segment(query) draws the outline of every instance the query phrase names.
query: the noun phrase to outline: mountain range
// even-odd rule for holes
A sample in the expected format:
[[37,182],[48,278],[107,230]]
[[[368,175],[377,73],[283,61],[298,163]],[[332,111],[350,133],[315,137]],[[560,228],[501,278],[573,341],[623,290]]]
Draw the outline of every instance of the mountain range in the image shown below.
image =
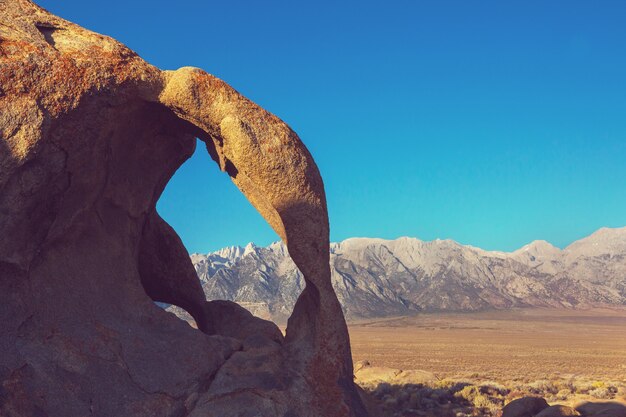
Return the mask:
[[[603,228],[561,250],[545,241],[535,241],[513,252],[488,251],[449,240],[422,241],[415,238],[403,237],[393,240],[373,238],[351,238],[331,245],[330,261],[333,285],[348,319],[368,318],[412,314],[423,311],[472,311],[521,307],[552,307],[577,308],[604,305],[626,306],[626,227],[620,228]],[[208,299],[224,299],[236,301],[258,316],[284,323],[304,286],[303,277],[289,256],[286,246],[280,241],[265,247],[258,247],[251,243],[244,247],[232,246],[207,254],[192,254],[191,258]]]

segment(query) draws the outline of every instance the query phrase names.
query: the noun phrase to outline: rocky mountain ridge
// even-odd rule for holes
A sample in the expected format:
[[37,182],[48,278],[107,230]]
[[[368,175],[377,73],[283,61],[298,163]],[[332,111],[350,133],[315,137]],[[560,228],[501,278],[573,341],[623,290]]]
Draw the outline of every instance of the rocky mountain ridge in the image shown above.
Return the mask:
[[[390,240],[374,238],[353,238],[331,244],[330,260],[333,284],[346,315],[352,319],[411,314],[421,311],[474,311],[493,308],[500,309],[519,307],[560,307],[571,308],[601,305],[626,305],[626,227],[613,229],[603,228],[561,250],[545,241],[535,241],[513,252],[488,251],[449,240],[436,240],[428,242],[406,237]],[[257,315],[279,321],[285,321],[304,286],[302,275],[294,265],[284,245],[278,241],[266,247],[258,247],[251,243],[244,247],[232,246],[206,255],[192,254],[191,258],[208,300],[223,299],[236,301]]]

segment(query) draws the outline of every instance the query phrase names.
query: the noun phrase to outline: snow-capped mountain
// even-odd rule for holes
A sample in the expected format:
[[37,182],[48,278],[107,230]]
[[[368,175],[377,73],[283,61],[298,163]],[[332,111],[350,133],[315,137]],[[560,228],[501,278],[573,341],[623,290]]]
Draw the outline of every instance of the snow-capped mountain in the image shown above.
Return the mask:
[[[487,251],[450,240],[436,240],[428,242],[406,237],[393,240],[370,238],[353,238],[331,245],[331,267],[333,284],[347,317],[354,318],[409,314],[420,311],[473,311],[482,309],[538,306],[567,308],[598,305],[626,305],[626,227],[617,229],[604,228],[562,250],[544,241],[535,241],[511,253]],[[191,259],[202,282],[207,299],[226,299],[236,301],[259,316],[281,321],[288,317],[304,285],[302,275],[290,258],[286,248],[280,241],[267,247],[260,247],[250,244],[245,247],[229,247],[206,255],[192,254]]]

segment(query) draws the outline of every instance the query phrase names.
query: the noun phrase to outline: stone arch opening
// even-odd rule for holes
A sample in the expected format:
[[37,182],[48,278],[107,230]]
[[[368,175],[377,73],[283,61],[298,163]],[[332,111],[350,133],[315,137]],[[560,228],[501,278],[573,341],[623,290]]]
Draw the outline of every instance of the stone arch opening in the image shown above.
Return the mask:
[[[208,255],[227,246],[243,246],[249,242],[258,242],[259,235],[274,235],[273,240],[280,240],[266,222],[232,183],[231,178],[237,176],[237,169],[230,161],[226,161],[223,173],[216,165],[218,159],[212,140],[207,138],[205,134],[190,127],[194,135],[205,137],[195,139],[195,148],[190,158],[184,161],[169,180],[157,202],[156,211],[171,227],[173,232],[181,236],[181,243],[189,253],[180,255],[191,259],[207,301],[221,300],[239,302],[234,295],[239,288],[225,288],[232,292],[211,297],[204,289],[218,278],[214,265]],[[190,311],[179,304],[162,301],[167,298],[167,294],[158,294],[148,288],[147,293],[163,308],[189,323],[194,327],[200,328]],[[227,235],[229,240],[218,243],[209,243],[211,235]],[[203,209],[207,203],[209,195],[211,204],[218,205],[210,210]],[[144,284],[144,288],[150,286],[149,282]],[[226,285],[222,281],[217,285]],[[212,221],[206,220],[208,215]]]

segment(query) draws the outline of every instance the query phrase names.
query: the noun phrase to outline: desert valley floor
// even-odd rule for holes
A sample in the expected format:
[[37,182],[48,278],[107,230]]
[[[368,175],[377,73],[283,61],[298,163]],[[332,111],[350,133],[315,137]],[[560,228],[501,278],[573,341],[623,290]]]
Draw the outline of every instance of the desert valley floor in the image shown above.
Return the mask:
[[578,408],[589,402],[599,406],[618,407],[618,411],[606,414],[611,417],[626,416],[626,307],[588,309],[549,309],[535,308],[467,313],[427,313],[411,316],[353,321],[348,323],[353,354],[355,382],[368,392],[377,417],[500,417],[503,406],[518,398],[532,396],[544,397],[550,405],[565,405]]
[[626,413],[626,308],[577,310],[527,309],[458,314],[423,314],[415,316],[354,322],[349,325],[352,344],[356,381],[370,393],[382,416],[408,417],[413,416],[451,417],[480,416],[500,416],[502,407],[514,399],[529,396],[541,396],[550,403],[578,407],[590,401],[596,404],[614,404],[620,414],[608,413],[617,416]]
[[608,309],[576,310],[532,309],[456,314],[424,314],[416,316],[355,322],[350,324],[350,331],[354,361],[369,360],[372,365],[403,369],[418,369],[432,372],[441,378],[460,378],[467,377],[497,380],[503,378],[518,380],[548,378],[555,375],[574,375],[602,379],[618,379],[626,382],[626,309]]

